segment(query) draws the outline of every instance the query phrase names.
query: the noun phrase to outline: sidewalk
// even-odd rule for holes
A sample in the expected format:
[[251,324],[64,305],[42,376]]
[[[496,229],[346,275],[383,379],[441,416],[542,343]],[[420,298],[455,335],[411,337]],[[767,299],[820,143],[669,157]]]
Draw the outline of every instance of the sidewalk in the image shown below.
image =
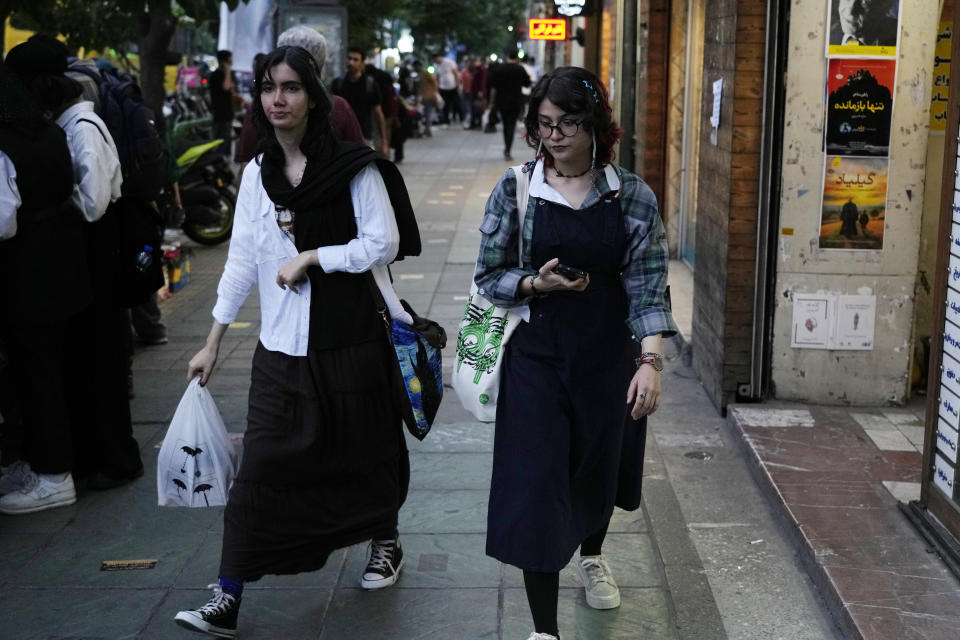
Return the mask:
[[919,500],[922,463],[924,408],[851,408],[777,404],[732,406],[728,410],[728,425],[739,437],[758,483],[777,511],[787,533],[834,616],[850,637],[859,640],[943,640],[960,635],[960,583],[898,509],[898,501]]
[[[605,547],[624,595],[620,609],[602,612],[588,608],[575,573],[568,568],[561,577],[560,622],[563,640],[833,640],[837,637],[746,471],[744,462],[690,368],[675,358],[664,375],[665,403],[651,423],[645,462],[644,506],[634,513],[616,512]],[[0,639],[91,638],[199,639],[171,622],[176,611],[206,602],[208,583],[216,582],[223,510],[156,507],[156,458],[161,440],[186,384],[186,365],[208,333],[216,288],[227,247],[194,247],[191,284],[162,303],[170,344],[139,349],[134,360],[136,397],[131,406],[146,468],[145,477],[127,487],[101,493],[83,492],[74,506],[26,516],[0,518]],[[399,514],[406,561],[399,583],[378,593],[361,591],[357,582],[367,554],[364,544],[334,553],[323,571],[267,578],[247,586],[239,624],[238,638],[350,640],[526,640],[532,628],[519,571],[484,556],[484,533],[492,453],[493,426],[473,422],[449,388],[433,430],[422,444],[410,439],[412,475],[409,498]],[[444,324],[451,339],[462,313],[476,255],[483,204],[504,168],[501,136],[439,128],[431,139],[409,141],[403,170],[420,223],[424,255],[393,265],[397,291],[419,312]],[[245,429],[250,365],[260,327],[255,292],[225,336],[218,365],[209,386],[231,433]],[[103,560],[157,559],[150,570],[100,572]],[[452,340],[443,356],[449,370],[453,353]],[[519,139],[513,151],[519,159],[525,151]]]

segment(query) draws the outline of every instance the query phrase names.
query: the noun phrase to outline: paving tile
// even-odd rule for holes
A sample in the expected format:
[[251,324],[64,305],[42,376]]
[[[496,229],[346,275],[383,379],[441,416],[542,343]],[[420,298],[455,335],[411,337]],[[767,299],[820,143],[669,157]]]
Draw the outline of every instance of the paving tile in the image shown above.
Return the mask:
[[[590,608],[586,603],[583,589],[564,589],[560,593],[558,612],[559,631],[563,640],[676,640],[679,634],[671,621],[667,592],[657,588],[639,589],[621,589],[621,606],[616,609],[601,611]],[[524,589],[506,589],[505,593],[502,629],[502,639],[525,639],[533,629]]]
[[918,482],[883,481],[882,484],[898,501],[906,503],[920,499],[921,491],[921,484]]
[[[404,554],[404,565],[397,587],[405,589],[416,589],[497,588],[501,583],[501,563],[487,556],[485,552],[485,536],[481,534],[408,534],[401,530],[401,537]],[[365,543],[350,548],[340,584],[344,588],[356,588],[368,558],[368,549]]]
[[[435,423],[431,431],[423,441],[417,442],[408,435],[407,441],[411,451],[431,452],[466,453],[493,452],[494,425],[488,423],[470,422],[458,422],[456,423]],[[452,390],[446,390],[452,395]],[[445,407],[441,406],[441,412]]]
[[492,467],[492,453],[459,453],[455,454],[445,453],[417,453],[410,454],[411,480],[411,490],[435,490],[441,488],[451,490],[464,489],[489,491]]
[[0,585],[7,583],[16,584],[18,573],[22,568],[45,550],[55,534],[51,533],[38,533],[26,535],[12,535],[0,529]]
[[960,622],[955,616],[943,617],[915,616],[895,608],[886,608],[869,605],[848,605],[846,609],[862,637],[871,640],[945,640],[956,637]]
[[340,589],[335,592],[320,634],[321,640],[349,640],[389,638],[395,640],[497,640],[498,589],[475,588],[471,589],[386,589],[370,592],[359,589]]
[[[153,610],[164,599],[165,591],[158,589],[82,589],[53,588],[49,589],[17,589],[9,591],[0,599],[0,609],[2,613],[2,630],[16,630],[16,635],[6,637],[24,640],[133,638],[137,637],[156,638],[171,637],[172,633],[168,630],[166,635],[140,635],[141,630],[145,628]],[[122,615],[108,615],[107,612],[122,612]]]
[[486,529],[487,505],[489,492],[485,490],[475,490],[427,491],[411,491],[399,514],[399,530],[404,533],[485,533]]
[[917,451],[916,447],[898,430],[883,430],[865,429],[865,432],[878,448],[885,451]]

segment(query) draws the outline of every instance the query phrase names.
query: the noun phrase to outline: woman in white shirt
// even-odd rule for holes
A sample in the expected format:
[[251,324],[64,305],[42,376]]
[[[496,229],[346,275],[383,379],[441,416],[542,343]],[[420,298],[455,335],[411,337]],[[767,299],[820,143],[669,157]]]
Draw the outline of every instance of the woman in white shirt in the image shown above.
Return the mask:
[[330,551],[370,539],[370,559],[360,582],[368,590],[394,584],[403,562],[397,531],[397,513],[406,496],[409,473],[408,455],[388,373],[390,352],[372,294],[374,278],[387,291],[386,266],[398,253],[399,234],[386,189],[374,162],[377,154],[362,144],[335,141],[330,128],[330,100],[320,83],[319,70],[309,52],[299,47],[281,47],[271,52],[255,71],[254,112],[262,153],[243,171],[232,238],[206,345],[189,363],[188,379],[198,376],[204,385],[214,369],[223,335],[253,286],[258,286],[261,314],[260,340],[253,357],[247,429],[244,437],[243,460],[225,509],[219,584],[209,602],[198,609],[179,612],[174,620],[183,627],[224,637],[233,637],[244,583],[267,575],[312,571],[324,566]]

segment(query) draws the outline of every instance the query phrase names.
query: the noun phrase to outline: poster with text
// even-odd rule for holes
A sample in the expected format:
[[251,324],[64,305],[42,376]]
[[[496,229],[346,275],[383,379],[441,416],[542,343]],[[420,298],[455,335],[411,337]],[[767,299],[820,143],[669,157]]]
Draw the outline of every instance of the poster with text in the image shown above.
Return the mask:
[[930,114],[930,127],[932,131],[945,131],[946,126],[949,91],[950,65],[952,38],[952,22],[942,20],[939,25],[934,62]]
[[827,56],[845,55],[860,56],[894,57],[897,50],[900,20],[900,0],[828,0],[828,17],[829,29],[827,43]]
[[829,155],[844,155],[886,157],[889,153],[893,106],[893,95],[896,71],[896,61],[881,59],[850,59],[840,58],[828,60],[827,89],[826,151]]
[[889,160],[885,158],[858,158],[827,155],[823,194],[819,245],[820,249],[881,250],[883,246]]

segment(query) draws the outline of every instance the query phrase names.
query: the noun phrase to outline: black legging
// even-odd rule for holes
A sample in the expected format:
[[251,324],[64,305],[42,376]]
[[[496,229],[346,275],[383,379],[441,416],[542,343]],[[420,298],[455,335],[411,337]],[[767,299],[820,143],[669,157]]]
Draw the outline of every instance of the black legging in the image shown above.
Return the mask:
[[499,109],[503,125],[504,149],[505,153],[509,154],[511,150],[516,128],[516,123],[519,116],[519,109]]
[[[545,572],[523,571],[525,589],[536,632],[550,634],[559,638],[557,615],[559,588],[559,572]],[[600,555],[609,524],[584,540],[581,545],[580,556],[587,556]]]

